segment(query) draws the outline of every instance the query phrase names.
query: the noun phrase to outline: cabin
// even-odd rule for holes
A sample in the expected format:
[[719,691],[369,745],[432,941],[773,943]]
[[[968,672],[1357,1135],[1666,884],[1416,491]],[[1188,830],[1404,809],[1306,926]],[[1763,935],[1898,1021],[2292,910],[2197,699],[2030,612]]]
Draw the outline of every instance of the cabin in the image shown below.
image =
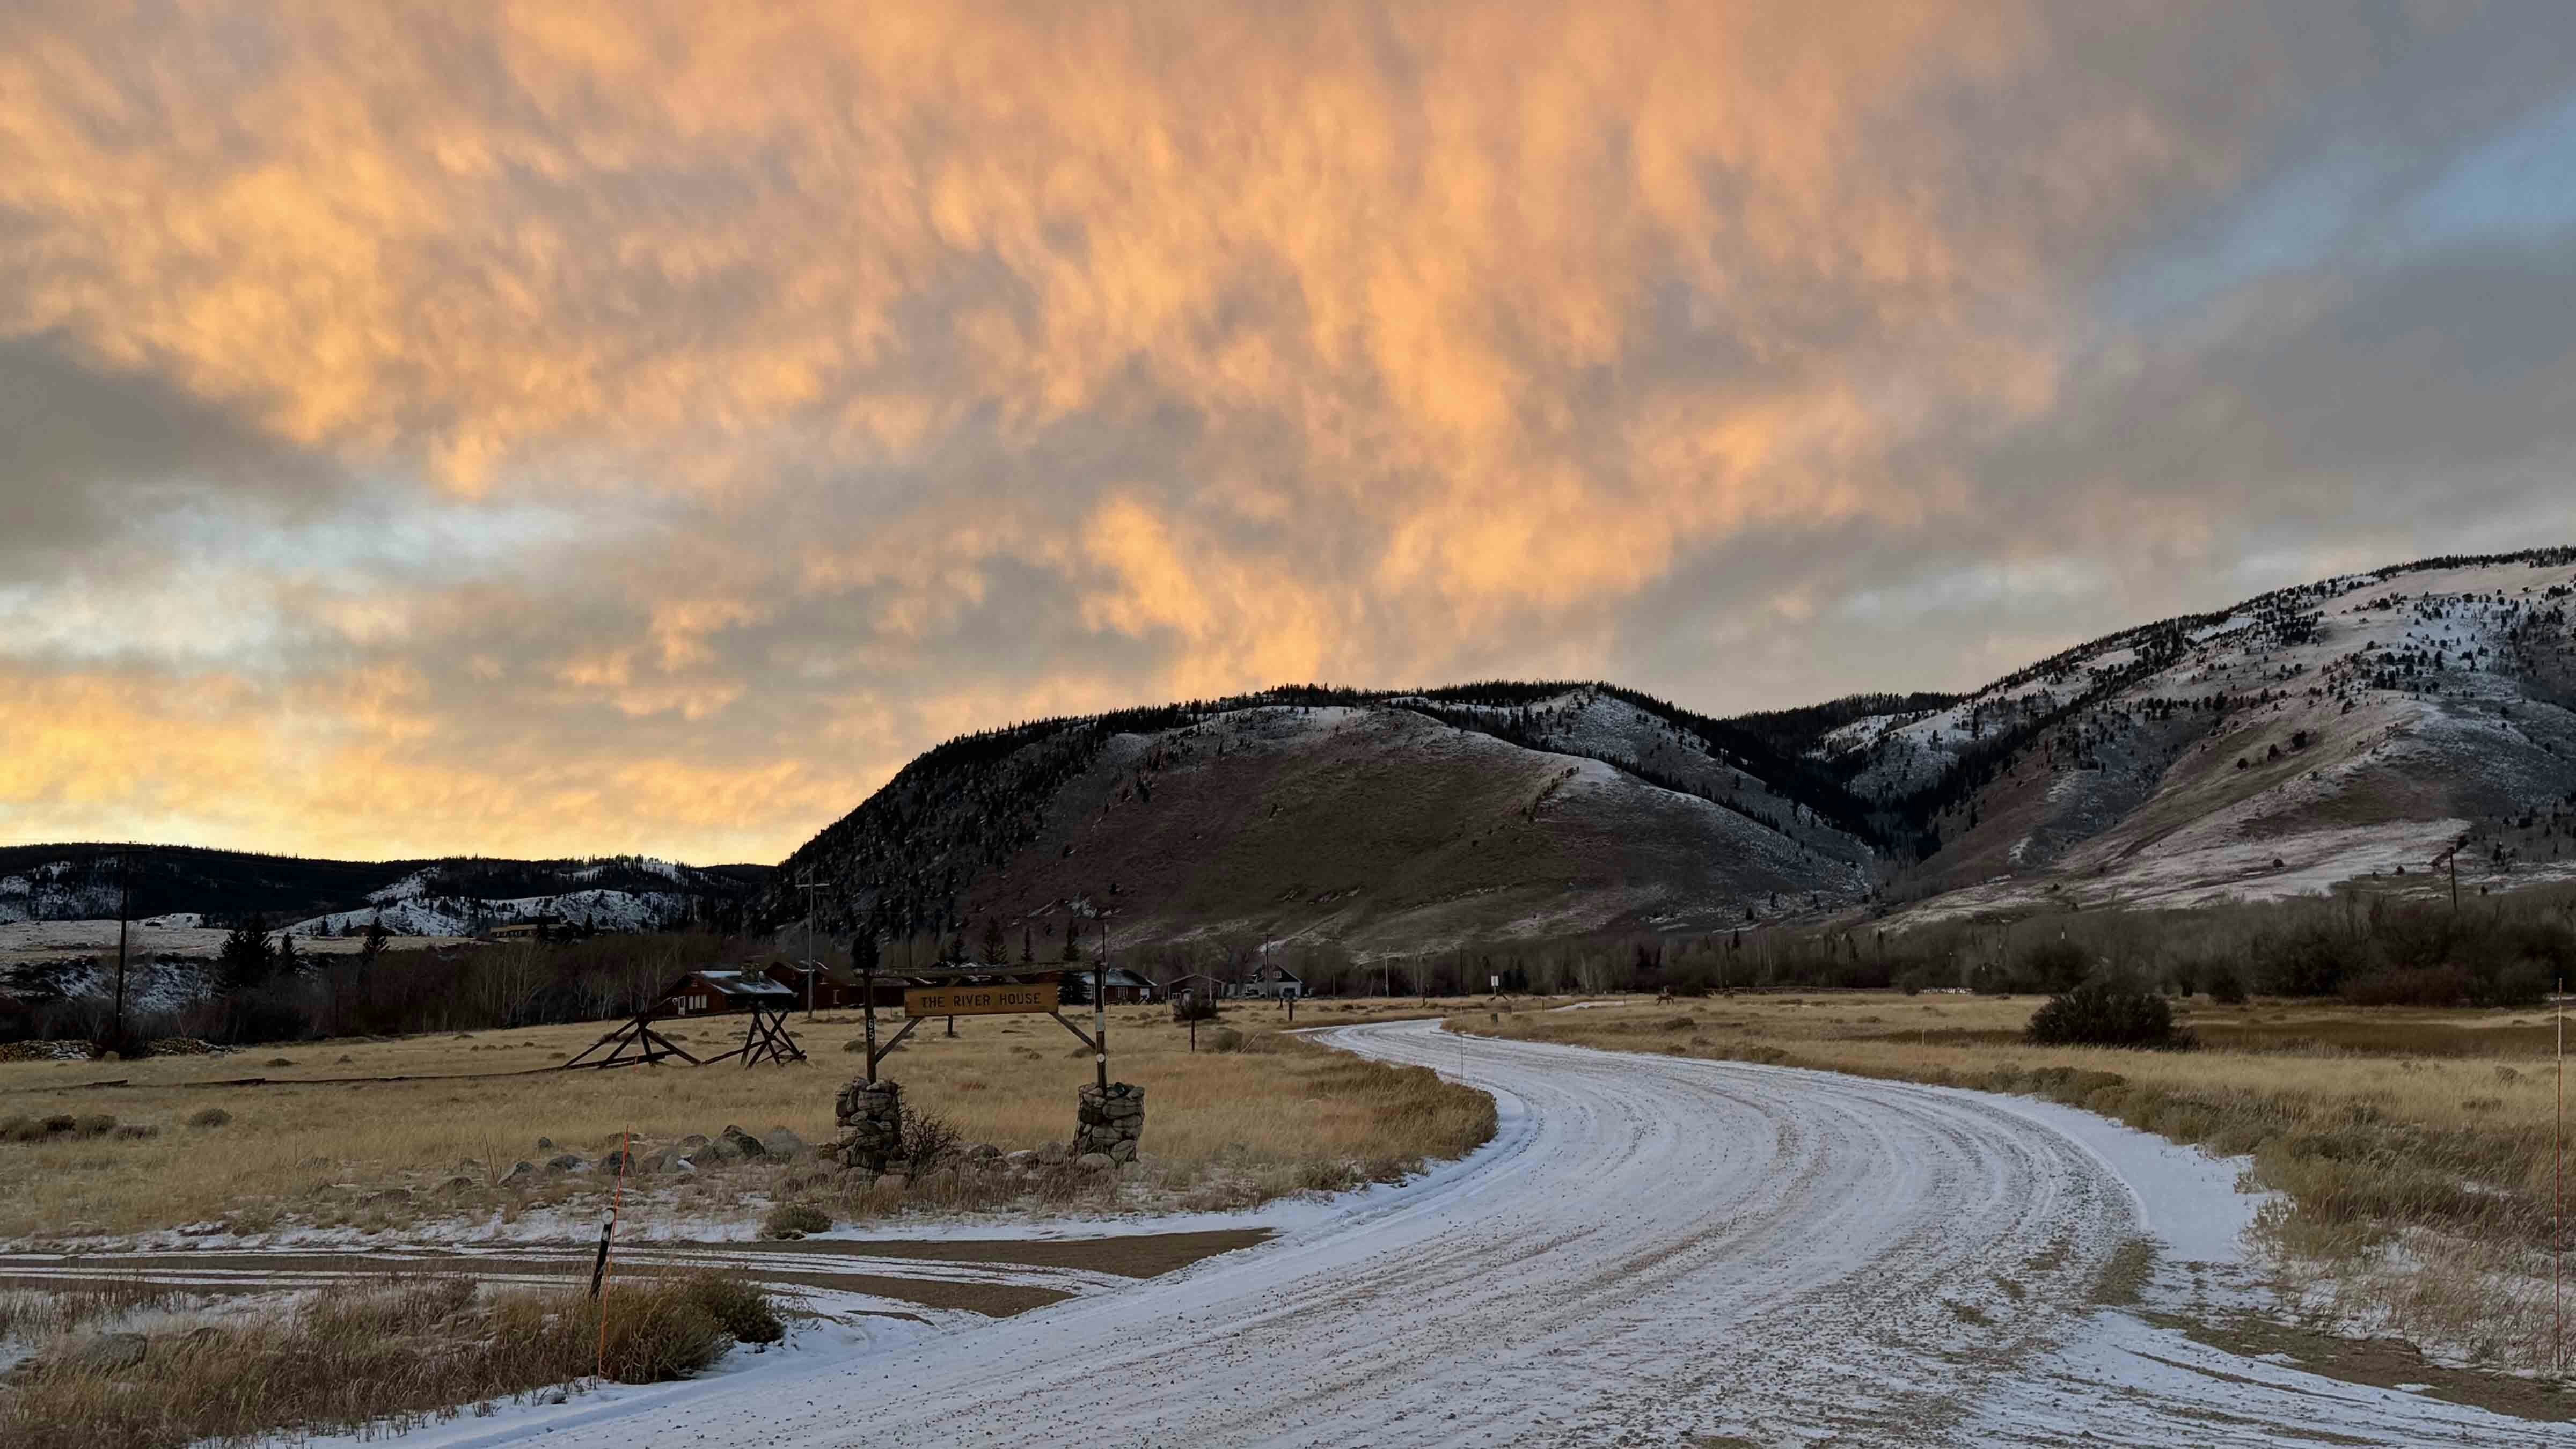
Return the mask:
[[787,1011],[803,1004],[801,993],[756,970],[706,967],[690,971],[666,996],[655,1015],[686,1016],[737,1013],[751,1010],[755,1005],[773,1011]]

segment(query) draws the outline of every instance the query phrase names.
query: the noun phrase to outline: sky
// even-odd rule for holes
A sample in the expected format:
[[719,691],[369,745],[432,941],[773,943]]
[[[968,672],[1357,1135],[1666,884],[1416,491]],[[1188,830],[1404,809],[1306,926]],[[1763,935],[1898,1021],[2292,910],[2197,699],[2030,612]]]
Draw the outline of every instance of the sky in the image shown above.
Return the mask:
[[1027,719],[1303,681],[1397,687],[1497,677],[1607,678],[1718,715],[1875,690],[1968,689],[2073,642],[2314,577],[2424,556],[2576,541],[2576,5],[2437,3],[1583,3],[794,4],[17,0],[0,9],[0,842],[135,839],[338,856],[654,854],[700,862],[777,860],[941,738]]

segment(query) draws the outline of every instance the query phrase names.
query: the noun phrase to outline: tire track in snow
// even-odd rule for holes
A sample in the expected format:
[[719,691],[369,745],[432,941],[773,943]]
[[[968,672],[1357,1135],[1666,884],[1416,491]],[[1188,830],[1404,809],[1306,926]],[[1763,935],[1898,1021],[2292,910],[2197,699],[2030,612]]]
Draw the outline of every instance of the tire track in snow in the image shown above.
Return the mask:
[[2186,1190],[2124,1179],[2152,1171],[2224,1195],[2227,1188],[2139,1143],[2106,1156],[2096,1128],[1985,1094],[1803,1071],[1454,1036],[1412,1021],[1318,1032],[1334,1046],[1459,1077],[1497,1096],[1498,1139],[1467,1162],[1264,1245],[1127,1287],[836,1364],[749,1374],[486,1429],[448,1425],[425,1435],[437,1443],[828,1445],[1212,1444],[1347,1445],[1688,1442],[1694,1434],[1738,1434],[1759,1443],[2055,1444],[2084,1433],[2122,1443],[2545,1444],[2538,1425],[2235,1359],[2085,1302],[2096,1273],[2120,1245],[2148,1229],[2147,1196]]

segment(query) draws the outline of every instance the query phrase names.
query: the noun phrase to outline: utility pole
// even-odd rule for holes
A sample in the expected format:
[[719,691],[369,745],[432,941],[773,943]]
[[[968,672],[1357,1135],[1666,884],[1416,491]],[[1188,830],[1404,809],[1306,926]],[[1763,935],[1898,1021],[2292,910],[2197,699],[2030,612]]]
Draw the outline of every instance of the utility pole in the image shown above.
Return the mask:
[[2438,871],[2447,865],[2449,869],[2451,902],[2455,916],[2459,907],[2459,897],[2457,871],[2457,856],[2468,842],[2468,837],[2464,835],[2433,860],[2432,867]]
[[1105,1098],[1109,1084],[1107,1067],[1105,998],[1108,945],[1108,928],[1104,917],[1094,963],[1095,1046],[1097,1083]]

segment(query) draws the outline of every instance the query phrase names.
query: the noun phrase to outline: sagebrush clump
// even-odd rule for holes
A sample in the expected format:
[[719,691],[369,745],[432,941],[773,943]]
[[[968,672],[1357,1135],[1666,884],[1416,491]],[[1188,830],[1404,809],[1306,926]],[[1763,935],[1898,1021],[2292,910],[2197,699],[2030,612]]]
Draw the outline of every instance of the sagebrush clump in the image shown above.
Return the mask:
[[2176,1030],[2169,1001],[2152,987],[2134,977],[2103,972],[2051,997],[2033,1014],[2024,1036],[2032,1045],[2053,1046],[2083,1045],[2182,1050],[2196,1044],[2190,1033]]

